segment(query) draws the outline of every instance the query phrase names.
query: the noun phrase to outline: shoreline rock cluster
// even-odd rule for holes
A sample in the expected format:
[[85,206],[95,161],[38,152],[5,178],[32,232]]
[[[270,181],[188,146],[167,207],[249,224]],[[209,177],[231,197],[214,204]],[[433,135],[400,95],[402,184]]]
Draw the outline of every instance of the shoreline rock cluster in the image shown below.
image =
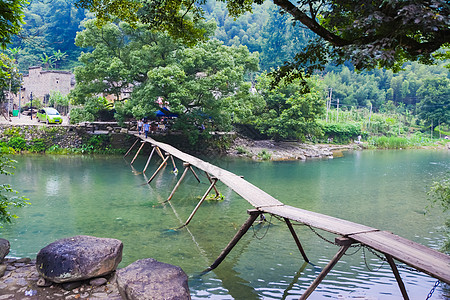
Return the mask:
[[49,299],[109,299],[113,300],[178,299],[190,299],[188,284],[188,277],[180,267],[160,262],[150,258],[139,260],[122,269],[116,269],[122,258],[123,243],[115,239],[99,238],[88,236],[77,236],[69,238],[62,239],[48,245],[39,252],[35,260],[28,258],[15,259],[5,257],[9,252],[9,241],[0,238],[0,299],[34,299],[38,300]]
[[355,144],[336,146],[338,145],[316,144],[310,144],[294,141],[288,142],[284,141],[277,142],[270,140],[250,140],[239,137],[234,140],[233,146],[228,150],[227,154],[231,156],[247,157],[256,160],[270,160],[274,161],[297,160],[304,160],[314,158],[332,158],[337,152],[347,150],[358,149],[362,149],[362,145]]

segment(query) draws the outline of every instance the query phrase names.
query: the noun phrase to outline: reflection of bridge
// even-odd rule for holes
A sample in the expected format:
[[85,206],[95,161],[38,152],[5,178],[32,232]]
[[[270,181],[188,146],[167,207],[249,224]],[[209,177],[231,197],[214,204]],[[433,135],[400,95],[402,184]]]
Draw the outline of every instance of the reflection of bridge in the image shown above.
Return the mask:
[[147,182],[150,183],[168,161],[170,159],[176,169],[173,157],[180,159],[183,163],[184,170],[166,202],[170,200],[186,175],[190,171],[199,180],[192,166],[205,172],[211,184],[183,226],[188,224],[213,188],[218,193],[214,185],[220,180],[256,208],[248,211],[250,216],[216,260],[206,271],[212,270],[218,266],[261,214],[266,213],[283,218],[287,225],[305,261],[309,261],[292,226],[291,221],[298,222],[313,227],[330,232],[339,236],[335,241],[341,248],[299,299],[306,299],[310,295],[341,258],[352,244],[358,243],[383,253],[394,274],[404,299],[409,299],[403,282],[401,278],[394,260],[395,259],[444,282],[450,284],[450,256],[403,238],[392,233],[352,222],[313,212],[286,205],[245,180],[239,176],[183,152],[167,144],[158,142],[151,138],[143,138],[136,135],[138,138],[125,155],[126,157],[140,140],[141,144],[131,163],[132,164],[146,143],[150,143],[153,148],[144,169],[145,172],[154,153],[164,160]]

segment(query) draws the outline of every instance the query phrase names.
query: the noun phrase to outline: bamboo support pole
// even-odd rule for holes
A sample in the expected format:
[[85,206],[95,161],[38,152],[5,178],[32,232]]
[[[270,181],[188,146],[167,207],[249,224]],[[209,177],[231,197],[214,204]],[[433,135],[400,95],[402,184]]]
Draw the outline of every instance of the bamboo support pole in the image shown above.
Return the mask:
[[141,141],[141,145],[135,155],[133,159],[130,164],[132,165],[140,152],[144,146],[145,145],[145,141]]
[[204,271],[206,272],[210,271],[216,268],[225,258],[248,230],[253,223],[256,219],[262,212],[255,209],[254,209],[246,211],[250,214],[250,215],[246,222],[245,222],[226,247],[221,253],[214,263],[208,268]]
[[152,157],[155,150],[155,146],[152,145],[152,150],[147,161],[142,173],[145,174],[145,173],[150,162]]
[[199,183],[200,183],[200,179],[199,178],[195,172],[191,165],[189,167],[191,171]]
[[174,174],[176,172],[178,172],[178,170],[175,163],[173,156],[173,155],[170,154],[171,159],[173,166],[173,170]]
[[393,259],[390,255],[386,254],[385,255],[385,256],[392,270],[397,281],[399,287],[401,291],[402,295],[405,300],[409,300],[409,296],[408,295],[404,284],[397,268]]
[[304,260],[305,260],[308,264],[309,260],[306,255],[302,246],[289,219],[288,218],[284,218],[285,221],[296,243],[298,248],[302,255]]
[[197,211],[208,195],[216,183],[218,179],[216,178],[214,178],[212,183],[201,199],[196,206],[191,214],[186,221],[180,228],[187,226],[190,222]]
[[175,192],[178,188],[182,181],[186,175],[189,169],[189,165],[188,163],[185,167],[184,165],[184,170],[181,177],[180,178],[176,184],[174,188],[168,198],[165,202],[166,202],[170,201],[173,196]]
[[148,184],[154,179],[154,176],[155,178],[157,174],[166,163],[166,161],[167,161],[169,157],[167,156],[163,161],[156,171],[154,173],[151,178],[147,181],[147,185]]
[[124,158],[127,156],[134,147],[136,144],[140,139],[136,139],[136,140],[126,153],[124,156]]
[[[344,238],[340,240],[341,242],[341,247],[334,257],[333,258],[328,264],[325,268],[322,269],[322,270],[318,276],[303,294],[299,299],[302,300],[307,299],[310,295],[317,287],[326,276],[332,269],[345,253],[352,243],[352,239]],[[338,241],[338,239],[335,240]]]
[[[210,183],[214,182],[213,181],[210,175],[205,171],[205,173]],[[219,197],[220,193],[219,192],[215,186],[214,184],[214,188],[216,195],[216,197]]]
[[156,148],[156,150],[159,156],[164,160],[165,158],[160,149],[157,145]]

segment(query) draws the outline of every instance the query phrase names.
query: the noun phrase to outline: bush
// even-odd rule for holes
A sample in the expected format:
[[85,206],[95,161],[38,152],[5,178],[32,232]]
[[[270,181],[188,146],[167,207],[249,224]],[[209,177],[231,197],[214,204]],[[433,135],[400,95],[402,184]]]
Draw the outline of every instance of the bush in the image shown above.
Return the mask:
[[95,117],[93,114],[82,108],[72,108],[70,112],[70,122],[71,124],[75,124],[86,121],[91,122],[95,121]]
[[7,143],[8,146],[16,150],[21,151],[26,150],[28,147],[25,139],[19,136],[15,136],[11,138],[10,138],[8,142]]
[[410,144],[409,140],[407,138],[401,137],[396,137],[392,136],[390,137],[382,136],[380,137],[371,137],[369,141],[369,143],[377,148],[389,149],[393,149],[408,148]]
[[44,140],[40,138],[36,138],[31,141],[31,146],[30,144],[29,150],[32,152],[40,153],[41,152],[45,152],[45,151],[47,148],[46,144]]
[[362,134],[361,129],[361,125],[358,123],[322,123],[321,125],[322,129],[325,139],[332,138],[334,143],[338,143],[345,144],[350,142],[355,139]]

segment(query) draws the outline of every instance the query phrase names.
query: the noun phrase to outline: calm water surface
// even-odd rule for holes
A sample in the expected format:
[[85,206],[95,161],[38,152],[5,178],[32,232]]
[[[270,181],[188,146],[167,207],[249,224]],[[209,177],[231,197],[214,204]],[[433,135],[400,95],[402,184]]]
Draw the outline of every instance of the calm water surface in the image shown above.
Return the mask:
[[[14,176],[0,177],[30,199],[33,205],[14,211],[21,217],[0,230],[0,236],[11,241],[11,256],[34,257],[41,248],[60,238],[81,234],[121,239],[124,244],[123,260],[119,267],[124,267],[138,259],[151,257],[161,261],[181,266],[190,277],[189,285],[193,299],[297,299],[339,249],[325,240],[334,240],[334,235],[322,231],[312,232],[307,226],[295,226],[296,230],[312,264],[305,264],[285,224],[275,218],[266,217],[272,225],[255,225],[244,237],[220,266],[212,272],[200,277],[200,272],[212,263],[247,218],[246,210],[253,207],[225,186],[219,184],[218,188],[225,197],[222,202],[210,201],[203,204],[188,227],[181,230],[174,230],[186,220],[209,185],[204,175],[201,184],[189,173],[169,204],[161,204],[168,196],[181,174],[174,175],[170,164],[149,186],[145,184],[147,177],[141,174],[147,157],[140,157],[131,168],[128,160],[117,157],[27,155],[14,157],[18,162]],[[375,151],[351,152],[340,158],[302,162],[256,162],[233,159],[208,159],[214,164],[240,175],[286,204],[329,215],[389,231],[433,248],[439,248],[443,237],[442,227],[447,217],[439,208],[432,208],[424,215],[428,203],[426,193],[433,181],[450,172],[450,151],[416,150],[412,151]],[[311,296],[310,299],[349,299],[365,296],[369,299],[399,299],[401,295],[389,266],[369,251],[352,247]],[[436,280],[424,274],[404,269],[399,269],[411,299],[425,299]],[[449,292],[439,287],[431,299],[445,299]],[[160,163],[156,157],[146,174],[150,176]],[[177,161],[178,168],[182,169],[181,161]]]

